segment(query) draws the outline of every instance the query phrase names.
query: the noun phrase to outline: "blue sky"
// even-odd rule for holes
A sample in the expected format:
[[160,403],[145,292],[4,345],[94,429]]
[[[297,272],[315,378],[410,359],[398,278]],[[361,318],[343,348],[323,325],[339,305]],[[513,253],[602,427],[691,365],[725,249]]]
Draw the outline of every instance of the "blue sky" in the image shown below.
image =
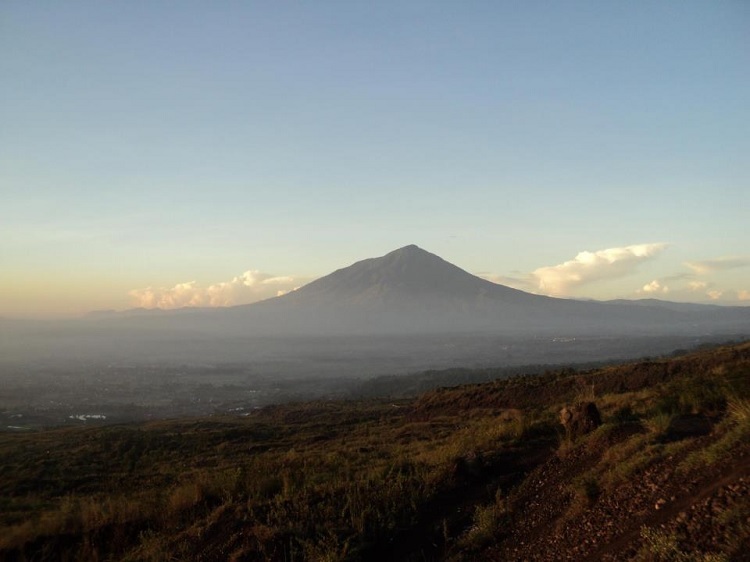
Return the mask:
[[655,296],[672,300],[741,304],[750,302],[750,230],[747,226],[750,165],[750,4],[744,1],[635,3],[615,2],[25,2],[10,0],[0,4],[0,258],[0,316],[68,316],[94,309],[244,303],[281,292],[351,263],[413,242],[476,274],[540,293],[607,299]]

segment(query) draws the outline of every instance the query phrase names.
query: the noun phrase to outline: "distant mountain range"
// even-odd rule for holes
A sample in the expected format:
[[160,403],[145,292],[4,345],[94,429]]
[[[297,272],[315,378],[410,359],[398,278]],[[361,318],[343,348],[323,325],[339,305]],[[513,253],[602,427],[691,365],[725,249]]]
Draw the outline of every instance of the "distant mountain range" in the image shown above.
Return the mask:
[[[269,336],[431,335],[469,333],[521,335],[702,335],[718,333],[736,334],[750,332],[750,307],[722,306],[672,302],[653,299],[599,301],[556,298],[528,293],[482,279],[414,245],[408,245],[377,258],[365,259],[327,275],[285,295],[246,305],[216,308],[186,308],[167,310],[138,308],[119,312],[103,311],[92,313],[82,319],[47,323],[47,327],[63,327],[67,332],[90,331],[92,326],[103,335],[111,330],[157,334],[171,339],[185,333],[226,337]],[[0,322],[0,327],[22,326],[27,329],[38,327],[40,322],[6,320]]]
[[[652,299],[632,301],[622,300],[603,302],[556,298],[532,294],[482,279],[414,245],[409,245],[377,258],[366,259],[332,273],[285,295],[252,304],[218,309],[188,309],[166,312],[160,317],[164,320],[171,318],[183,329],[187,328],[244,334],[386,335],[482,332],[504,333],[629,334],[676,334],[750,330],[750,308],[674,303]],[[152,322],[152,315],[133,312],[129,314]]]
[[[750,307],[730,307],[676,303],[654,300],[598,302],[556,298],[532,294],[483,280],[412,244],[378,258],[367,259],[336,271],[290,293],[253,304],[220,308],[184,308],[176,310],[133,309],[121,312],[104,311],[73,320],[47,321],[0,321],[0,363],[59,365],[94,362],[210,364],[241,362],[266,373],[379,373],[472,364],[518,364],[622,358],[643,353],[665,352],[704,341],[745,338],[750,334]],[[578,339],[575,349],[549,343]],[[580,346],[583,340],[597,343]]]

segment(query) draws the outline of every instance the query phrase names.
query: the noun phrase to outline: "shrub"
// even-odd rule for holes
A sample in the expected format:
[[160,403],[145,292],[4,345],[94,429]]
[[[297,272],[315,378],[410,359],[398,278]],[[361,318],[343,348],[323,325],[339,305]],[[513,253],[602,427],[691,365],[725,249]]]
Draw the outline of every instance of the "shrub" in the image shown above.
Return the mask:
[[643,425],[652,433],[657,437],[663,436],[667,433],[674,418],[674,415],[666,412],[659,412],[644,420]]
[[638,420],[638,416],[634,412],[630,405],[626,405],[617,409],[613,414],[611,419],[612,423],[621,424],[633,422]]
[[638,560],[654,560],[658,562],[726,562],[727,558],[723,555],[711,554],[696,552],[686,552],[680,549],[678,541],[678,537],[676,533],[669,533],[643,526],[641,532],[642,546],[636,558]]
[[750,423],[750,400],[746,399],[742,399],[735,397],[733,397],[728,400],[727,407],[727,412],[731,418],[738,423],[744,424]]
[[460,540],[460,545],[465,548],[477,550],[489,544],[498,532],[502,524],[508,518],[508,503],[506,497],[505,499],[499,489],[496,493],[494,502],[485,506],[478,506],[475,511],[473,517],[473,524]]

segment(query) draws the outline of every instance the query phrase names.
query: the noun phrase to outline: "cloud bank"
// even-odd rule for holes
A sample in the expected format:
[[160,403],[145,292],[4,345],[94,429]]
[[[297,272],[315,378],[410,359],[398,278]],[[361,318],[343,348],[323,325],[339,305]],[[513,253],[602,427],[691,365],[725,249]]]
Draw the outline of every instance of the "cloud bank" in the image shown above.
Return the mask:
[[548,294],[561,296],[570,294],[571,290],[581,285],[601,280],[623,277],[631,273],[642,263],[655,257],[668,246],[663,243],[651,243],[621,247],[609,248],[593,252],[587,251],[580,252],[575,258],[557,265],[539,268],[531,273],[531,277],[535,282],[540,292]]
[[179,283],[171,287],[134,289],[128,292],[135,307],[171,309],[186,307],[214,307],[247,304],[286,293],[304,284],[305,280],[286,276],[275,276],[255,270],[249,270],[228,281],[220,282],[203,287],[193,281]]
[[[635,272],[639,265],[658,256],[668,246],[664,243],[651,243],[580,252],[575,258],[557,265],[541,267],[530,273],[513,272],[511,276],[484,272],[477,275],[487,280],[537,294],[544,294],[562,297],[571,296],[579,286],[604,280],[625,277]],[[744,304],[750,301],[750,290],[723,286],[719,278],[724,271],[750,266],[750,258],[733,256],[696,261],[682,262],[687,270],[654,279],[644,284],[642,280],[630,288],[629,297],[668,298],[677,302],[717,302],[723,304]]]

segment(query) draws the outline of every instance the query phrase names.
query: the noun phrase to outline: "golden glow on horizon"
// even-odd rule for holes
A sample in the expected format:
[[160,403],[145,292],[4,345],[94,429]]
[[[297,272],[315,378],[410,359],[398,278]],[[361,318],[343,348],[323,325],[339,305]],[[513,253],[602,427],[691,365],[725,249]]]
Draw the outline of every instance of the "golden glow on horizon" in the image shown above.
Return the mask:
[[[12,274],[0,279],[0,316],[27,318],[60,318],[81,316],[96,310],[122,310],[139,307],[168,309],[189,306],[228,306],[253,303],[300,287],[313,279],[273,275],[252,270],[224,281],[209,282],[181,281],[161,286],[144,284],[141,280],[148,272],[124,276],[98,275],[91,271],[81,269],[56,275],[54,284],[42,274]],[[556,296],[605,300],[619,298],[640,298],[653,297],[680,302],[712,302],[724,304],[748,304],[750,296],[742,270],[750,261],[741,258],[708,260],[681,265],[684,271],[658,277],[653,276],[652,263],[662,260],[667,244],[653,243],[580,252],[573,259],[514,277],[484,273],[479,275],[489,280],[539,294],[552,294]],[[696,272],[695,263],[711,264]]]

